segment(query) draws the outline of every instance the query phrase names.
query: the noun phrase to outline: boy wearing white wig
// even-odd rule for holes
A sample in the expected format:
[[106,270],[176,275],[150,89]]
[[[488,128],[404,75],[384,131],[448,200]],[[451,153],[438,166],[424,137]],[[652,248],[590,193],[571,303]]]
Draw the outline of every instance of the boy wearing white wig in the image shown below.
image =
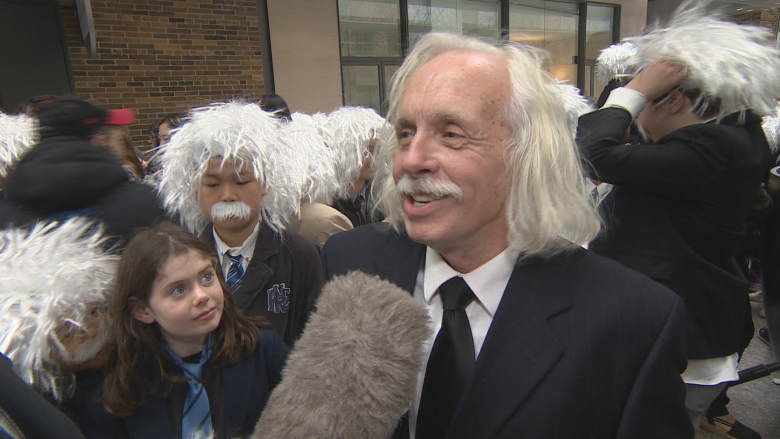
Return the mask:
[[[773,161],[758,115],[771,113],[775,105],[773,96],[780,94],[780,60],[776,49],[762,45],[768,31],[725,21],[706,13],[704,4],[687,2],[678,9],[668,26],[631,39],[637,50],[633,63],[639,72],[627,86],[613,90],[601,110],[580,117],[578,145],[593,167],[592,177],[616,185],[604,202],[607,228],[591,245],[591,251],[614,259],[669,287],[684,299],[687,311],[686,347],[689,363],[682,377],[686,385],[686,405],[695,428],[720,429],[719,434],[742,439],[761,437],[728,414],[701,419],[716,396],[732,381],[738,380],[737,363],[746,321],[748,284],[733,255],[746,227],[747,216],[758,196],[761,183]],[[624,145],[622,137],[634,119],[650,139],[645,142]]]
[[330,146],[335,158],[339,189],[332,206],[349,218],[354,227],[381,221],[385,218],[378,212],[372,210],[373,201],[371,187],[376,168],[374,156],[379,132],[385,125],[385,120],[370,107],[340,107],[328,115],[324,128],[332,137]]
[[182,224],[214,248],[223,269],[224,279],[235,295],[238,306],[246,315],[266,317],[290,347],[300,334],[322,285],[322,271],[317,249],[311,242],[294,232],[285,230],[288,219],[298,211],[306,169],[304,165],[290,156],[279,134],[278,121],[255,104],[231,102],[193,110],[190,118],[161,150],[162,173],[159,190],[168,209],[179,214]]

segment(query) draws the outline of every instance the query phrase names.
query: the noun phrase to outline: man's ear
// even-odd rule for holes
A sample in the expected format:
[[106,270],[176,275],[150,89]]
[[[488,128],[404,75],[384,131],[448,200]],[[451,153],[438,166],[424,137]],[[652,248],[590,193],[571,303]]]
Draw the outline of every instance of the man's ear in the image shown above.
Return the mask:
[[667,100],[668,110],[669,114],[674,114],[678,113],[684,109],[685,105],[685,100],[688,99],[681,90],[677,89],[670,93],[670,95]]
[[156,321],[154,317],[147,306],[143,305],[137,298],[133,297],[128,299],[127,304],[131,309],[131,313],[135,319],[143,323],[150,324]]
[[269,190],[269,189],[267,185],[263,185],[262,188],[262,196],[266,196]]

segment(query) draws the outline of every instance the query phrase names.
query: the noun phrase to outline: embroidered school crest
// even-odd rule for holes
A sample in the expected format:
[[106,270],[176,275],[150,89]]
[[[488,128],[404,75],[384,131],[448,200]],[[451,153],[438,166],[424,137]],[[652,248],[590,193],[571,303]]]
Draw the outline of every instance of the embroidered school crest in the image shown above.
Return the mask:
[[283,314],[287,313],[289,306],[289,297],[290,289],[285,287],[285,283],[273,285],[270,289],[267,290],[268,306],[268,311],[277,314]]

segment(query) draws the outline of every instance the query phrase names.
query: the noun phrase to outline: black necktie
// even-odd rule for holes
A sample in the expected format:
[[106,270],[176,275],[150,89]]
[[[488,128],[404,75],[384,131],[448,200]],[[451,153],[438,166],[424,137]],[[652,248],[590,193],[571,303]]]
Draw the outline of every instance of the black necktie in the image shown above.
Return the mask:
[[365,199],[362,195],[358,195],[355,200],[354,204],[359,220],[359,225],[363,225],[367,223],[364,210]]
[[475,364],[475,352],[471,330],[465,309],[475,298],[474,294],[462,277],[454,277],[440,286],[439,291],[443,304],[442,326],[433,344],[426,371],[417,418],[416,439],[431,439],[444,437]]

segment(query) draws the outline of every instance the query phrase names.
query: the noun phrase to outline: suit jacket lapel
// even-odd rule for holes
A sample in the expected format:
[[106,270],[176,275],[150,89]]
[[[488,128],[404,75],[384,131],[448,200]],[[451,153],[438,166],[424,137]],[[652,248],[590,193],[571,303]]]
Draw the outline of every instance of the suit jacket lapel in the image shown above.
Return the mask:
[[547,319],[571,306],[570,289],[564,287],[555,276],[565,276],[565,273],[552,273],[549,263],[535,261],[517,265],[511,276],[478,358],[472,378],[467,386],[449,429],[448,437],[491,437],[495,435],[563,354],[563,348],[547,324]]
[[259,293],[267,293],[261,288],[266,285],[273,274],[272,269],[264,262],[269,258],[279,252],[282,236],[275,233],[263,223],[262,223],[259,229],[256,243],[252,258],[249,263],[241,282],[236,299],[236,303],[239,309],[246,310]]
[[399,233],[392,233],[393,239],[387,241],[373,262],[376,272],[380,277],[393,283],[413,295],[421,260],[425,253],[426,246],[413,241],[403,232]]
[[237,426],[241,427],[247,416],[247,408],[251,405],[249,400],[250,394],[246,389],[251,389],[253,385],[252,380],[260,378],[265,379],[265,376],[261,377],[256,376],[254,369],[254,362],[246,359],[222,369],[224,389],[225,411],[225,424],[229,430]]
[[[265,223],[261,223],[258,231],[258,235],[253,256],[241,280],[241,284],[236,299],[236,303],[239,309],[245,310],[254,299],[261,291],[261,287],[265,285],[273,274],[271,268],[263,262],[278,252],[281,244],[281,236],[274,233]],[[213,227],[210,223],[200,235],[203,240],[212,250],[217,256],[219,263],[222,263],[221,255],[217,254],[217,250],[215,240],[213,233]]]

